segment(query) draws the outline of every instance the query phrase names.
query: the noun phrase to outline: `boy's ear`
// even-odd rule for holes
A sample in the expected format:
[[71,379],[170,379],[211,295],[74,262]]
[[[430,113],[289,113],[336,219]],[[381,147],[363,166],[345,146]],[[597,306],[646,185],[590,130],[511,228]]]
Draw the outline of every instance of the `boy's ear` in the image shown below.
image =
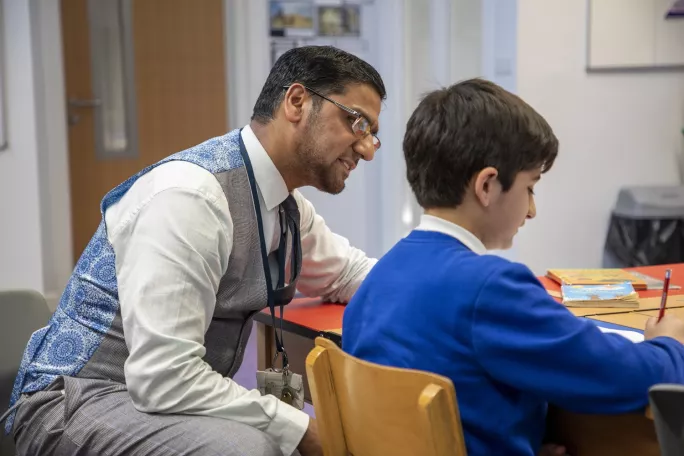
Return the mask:
[[474,192],[478,200],[484,207],[488,207],[497,199],[499,194],[501,191],[501,186],[498,180],[498,170],[493,167],[487,167],[476,174],[473,184],[474,186]]

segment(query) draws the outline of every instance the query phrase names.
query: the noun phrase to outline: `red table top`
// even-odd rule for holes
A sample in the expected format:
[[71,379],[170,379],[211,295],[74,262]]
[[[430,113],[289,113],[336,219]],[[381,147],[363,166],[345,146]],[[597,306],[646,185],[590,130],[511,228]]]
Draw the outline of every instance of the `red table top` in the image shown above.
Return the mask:
[[[341,304],[324,303],[318,298],[298,298],[285,307],[283,322],[288,322],[288,326],[294,325],[318,332],[330,331],[341,328],[345,305]],[[666,269],[672,268],[671,284],[679,286],[683,289],[675,290],[670,290],[669,295],[676,295],[684,294],[684,263],[678,264],[662,265],[632,268],[627,268],[650,276],[662,280]],[[560,291],[560,285],[546,277],[539,277],[544,287],[550,290]],[[661,295],[661,290],[648,290],[639,292],[640,297],[656,297]],[[261,312],[270,316],[270,311],[267,307]],[[260,321],[266,322],[264,318],[259,318]],[[280,312],[276,310],[276,318]],[[267,322],[270,324],[270,317]]]

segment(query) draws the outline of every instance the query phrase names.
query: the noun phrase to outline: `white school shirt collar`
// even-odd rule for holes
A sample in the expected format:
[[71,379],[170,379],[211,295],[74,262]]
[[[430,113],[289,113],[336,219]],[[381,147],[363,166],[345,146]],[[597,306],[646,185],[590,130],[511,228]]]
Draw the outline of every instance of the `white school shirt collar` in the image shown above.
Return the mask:
[[473,234],[464,228],[441,218],[425,214],[421,216],[421,220],[416,230],[438,232],[452,237],[458,240],[475,253],[480,255],[486,254],[487,250],[484,244]]

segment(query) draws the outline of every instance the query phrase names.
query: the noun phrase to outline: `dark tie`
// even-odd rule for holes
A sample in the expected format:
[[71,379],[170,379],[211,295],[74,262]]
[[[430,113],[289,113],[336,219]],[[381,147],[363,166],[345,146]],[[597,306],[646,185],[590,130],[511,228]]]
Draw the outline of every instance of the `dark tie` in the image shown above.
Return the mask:
[[[273,294],[273,304],[280,307],[280,338],[276,329],[275,312],[273,307],[271,308],[277,353],[282,355],[283,367],[288,365],[288,359],[284,347],[282,332],[282,322],[283,306],[289,304],[295,295],[297,281],[301,268],[302,261],[300,231],[300,213],[294,197],[290,194],[281,205],[279,211],[279,217],[281,233],[278,251],[278,281]],[[287,255],[287,231],[291,232],[291,252],[290,256],[291,262],[291,276],[288,285],[284,287],[285,275],[285,266]]]
[[[279,213],[281,232],[280,240],[278,250],[278,280],[275,292],[274,301],[275,305],[286,305],[293,299],[296,289],[296,283],[301,269],[302,255],[301,250],[300,225],[300,215],[298,207],[294,197],[290,194],[280,206],[282,210]],[[291,255],[290,253],[291,266],[290,270],[291,276],[288,285],[285,287],[285,266],[287,255],[287,234],[288,230],[291,234]]]

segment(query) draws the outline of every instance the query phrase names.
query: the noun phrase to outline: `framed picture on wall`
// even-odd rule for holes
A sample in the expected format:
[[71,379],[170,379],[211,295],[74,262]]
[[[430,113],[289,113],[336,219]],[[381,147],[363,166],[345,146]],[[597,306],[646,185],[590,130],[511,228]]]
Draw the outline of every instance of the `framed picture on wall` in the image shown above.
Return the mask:
[[361,13],[360,5],[355,5],[348,4],[340,6],[318,6],[318,34],[321,36],[349,36],[356,37],[360,36],[360,17]]
[[276,1],[270,1],[270,34],[274,37],[303,37],[315,35],[314,22],[314,7],[312,3],[308,2]]

